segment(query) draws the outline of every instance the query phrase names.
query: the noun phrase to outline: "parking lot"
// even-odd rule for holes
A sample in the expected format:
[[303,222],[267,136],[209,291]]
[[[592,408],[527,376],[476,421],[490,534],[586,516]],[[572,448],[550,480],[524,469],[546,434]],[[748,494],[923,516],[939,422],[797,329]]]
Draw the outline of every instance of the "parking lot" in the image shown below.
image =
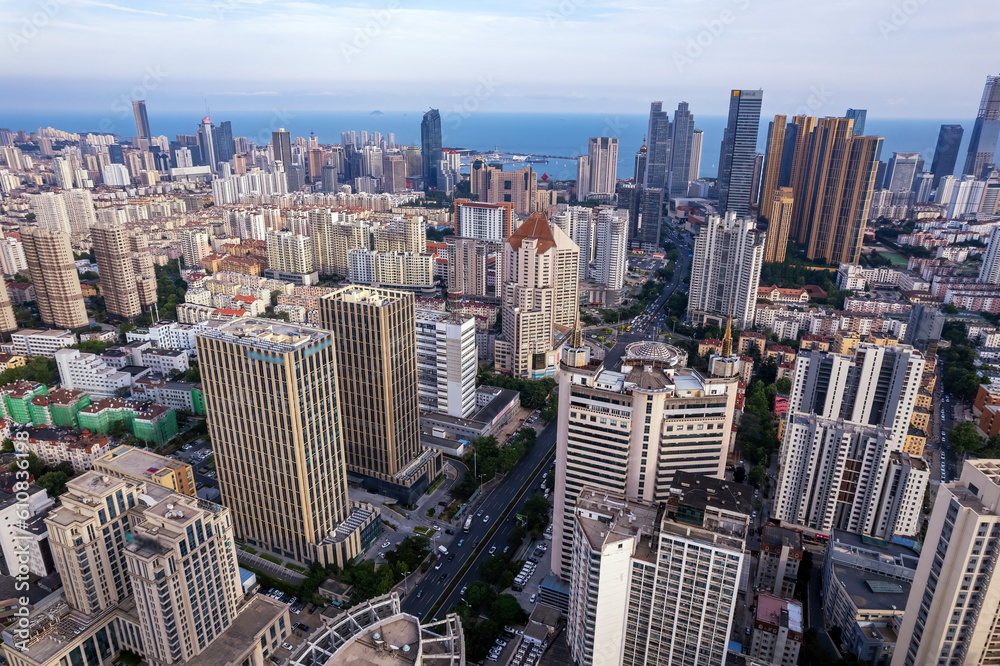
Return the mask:
[[288,604],[291,621],[290,633],[284,641],[270,658],[273,663],[282,663],[297,650],[303,641],[323,626],[323,619],[321,615],[322,608],[313,605],[296,599],[293,601],[286,593],[282,593],[276,590],[271,591],[261,587],[258,593],[264,594]]

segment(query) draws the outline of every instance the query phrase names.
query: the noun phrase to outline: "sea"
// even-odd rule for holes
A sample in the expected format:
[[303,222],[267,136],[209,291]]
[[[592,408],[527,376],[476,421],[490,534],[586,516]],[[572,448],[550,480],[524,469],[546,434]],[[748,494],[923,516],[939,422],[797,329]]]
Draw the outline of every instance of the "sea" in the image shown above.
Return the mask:
[[[576,178],[575,156],[587,153],[588,137],[603,136],[619,138],[618,179],[635,176],[635,155],[647,132],[648,115],[640,114],[455,112],[444,110],[442,114],[442,135],[444,147],[519,154],[547,160],[532,163],[533,169],[553,180],[572,180]],[[244,136],[258,144],[270,142],[271,132],[283,127],[294,136],[316,136],[321,143],[339,143],[342,130],[394,133],[396,144],[419,145],[422,111],[405,112],[307,111],[276,109],[269,111],[244,111],[215,115],[213,122],[230,120],[234,136]],[[894,119],[869,116],[864,133],[884,137],[881,160],[888,160],[895,151],[921,152],[929,170],[941,124],[960,124],[966,128],[956,168],[962,167],[973,119]],[[130,137],[136,132],[130,107],[113,113],[74,111],[0,112],[0,127],[29,131],[45,126],[76,133],[103,131]],[[695,116],[695,127],[704,131],[700,171],[702,177],[714,177],[717,173],[721,142],[727,119],[723,116]],[[158,113],[152,108],[147,112],[153,135],[194,134],[202,117],[197,113]],[[761,119],[757,150],[764,151],[770,118]]]

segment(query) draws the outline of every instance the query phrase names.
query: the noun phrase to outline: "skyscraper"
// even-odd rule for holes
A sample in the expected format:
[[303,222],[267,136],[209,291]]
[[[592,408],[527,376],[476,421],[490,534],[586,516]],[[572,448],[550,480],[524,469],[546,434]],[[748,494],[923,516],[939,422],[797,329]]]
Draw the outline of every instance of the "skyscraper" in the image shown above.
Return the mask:
[[897,195],[907,195],[912,191],[915,178],[922,168],[923,160],[919,152],[894,152],[889,161],[886,174],[886,181],[884,187]]
[[919,666],[923,664],[988,664],[1000,658],[997,619],[1000,614],[1000,577],[993,574],[1000,536],[1000,516],[995,508],[1000,504],[1000,468],[995,460],[965,460],[959,481],[940,485],[927,527],[926,534],[892,658],[891,666]]
[[31,280],[34,285],[39,312],[42,322],[52,327],[72,329],[88,326],[88,318],[68,234],[49,231],[37,228],[22,228],[20,234]]
[[213,174],[218,173],[218,155],[215,146],[215,128],[211,121],[210,117],[207,116],[202,119],[202,123],[198,128],[198,143],[201,149],[202,165],[208,165]]
[[275,162],[280,161],[286,173],[292,164],[292,154],[290,133],[283,128],[279,128],[279,130],[272,132],[272,146],[273,158]]
[[933,175],[933,187],[936,188],[942,176],[953,175],[957,161],[958,154],[964,131],[962,125],[942,125],[940,129],[930,171]]
[[662,110],[662,101],[651,102],[648,130],[648,147],[646,159],[646,170],[642,183],[645,188],[658,188],[662,190],[667,189],[671,150],[670,139],[670,125],[668,113]]
[[55,157],[53,160],[53,171],[58,187],[64,190],[74,189],[73,172],[71,164],[65,157]]
[[845,117],[854,120],[853,133],[856,136],[860,136],[864,135],[866,121],[867,111],[866,109],[852,109],[848,108]]
[[668,666],[680,664],[711,666],[727,663],[726,656],[742,573],[749,564],[745,549],[752,508],[751,487],[701,476],[678,474],[669,499],[663,503],[644,502],[598,488],[584,488],[574,507],[572,564],[567,639],[574,663],[589,666]]
[[[105,300],[108,315],[115,320],[134,321],[145,312],[146,307],[155,303],[156,285],[155,276],[152,272],[152,262],[149,256],[148,267],[144,272],[140,255],[145,249],[138,237],[123,225],[108,221],[100,221],[91,229],[93,249],[101,280],[101,290]],[[152,299],[148,294],[151,289]]]
[[669,182],[669,198],[676,198],[686,196],[688,184],[690,179],[692,152],[692,143],[694,132],[694,116],[690,113],[687,102],[680,102],[677,107],[672,125]]
[[971,175],[977,178],[983,177],[983,167],[988,164],[995,164],[995,152],[997,144],[1000,139],[1000,76],[987,76],[987,80],[976,120],[971,134],[963,175]]
[[232,133],[231,121],[222,121],[216,131],[216,134],[213,140],[214,148],[219,162],[230,162],[235,153],[235,146]]
[[[568,581],[571,571],[574,503],[585,485],[647,501],[667,501],[675,474],[687,471],[723,479],[737,397],[737,379],[706,377],[686,366],[686,352],[661,342],[633,342],[625,348],[620,367],[604,367],[603,362],[593,362],[588,351],[577,349],[583,340],[574,340],[564,356],[559,376],[560,396],[568,396],[559,404],[554,499],[552,573]],[[603,405],[616,405],[610,413]],[[698,395],[697,403],[689,399]]]
[[[200,332],[196,338],[209,429],[212,439],[223,502],[232,512],[235,535],[255,547],[299,562],[346,563],[378,535],[377,512],[350,506],[347,495],[347,468],[342,428],[343,414],[339,400],[338,361],[332,331],[259,319],[243,318]],[[374,534],[356,531],[343,524],[352,516],[366,523],[375,520]]]
[[689,182],[700,180],[700,170],[703,141],[703,130],[695,129],[692,134],[690,167],[689,178]]
[[437,109],[431,109],[423,115],[421,123],[421,147],[422,171],[428,188],[434,188],[438,187],[437,176],[437,165],[441,155],[442,145],[441,115]]
[[440,452],[424,449],[420,443],[416,347],[415,300],[412,293],[357,286],[348,286],[326,295],[320,300],[320,316],[323,327],[333,331],[336,342],[338,386],[345,446],[347,471],[367,488],[392,497],[407,505],[412,504],[442,472]]
[[579,314],[579,248],[558,226],[548,221],[544,213],[534,213],[505,241],[501,263],[502,315],[502,336],[496,340],[495,353],[498,369],[521,378],[537,378],[554,375],[558,368],[559,349],[554,341],[558,326],[568,329],[575,328]]
[[421,410],[430,410],[444,413],[457,418],[469,418],[476,409],[476,377],[477,373],[476,322],[473,316],[430,310],[416,310],[416,336],[418,385]]
[[725,212],[733,211],[742,216],[749,215],[751,206],[751,188],[752,184],[761,106],[763,95],[763,90],[733,90],[731,94],[728,121],[721,147],[718,178],[718,184],[720,199],[720,211]]
[[767,217],[768,221],[765,237],[765,247],[763,261],[767,263],[778,262],[783,262],[786,256],[787,246],[794,208],[793,190],[789,187],[781,187],[776,189],[770,201],[770,209],[765,211],[762,207],[761,214]]
[[639,247],[646,252],[653,252],[659,249],[662,218],[663,214],[664,190],[658,187],[645,187],[642,191],[639,209]]
[[741,330],[753,325],[765,239],[764,234],[756,230],[756,222],[748,218],[738,218],[734,211],[723,216],[710,215],[695,239],[693,254],[688,316],[693,325],[715,324],[722,327],[730,316]]
[[623,288],[625,275],[627,268],[627,245],[628,211],[602,207],[597,212],[597,218],[594,223],[593,242],[594,251],[592,269],[590,277],[595,281],[606,286],[610,289],[619,290]]
[[[450,296],[456,297],[463,296],[470,297],[496,295],[497,266],[501,259],[502,247],[501,243],[460,236],[445,236],[444,241],[447,247],[448,271],[447,287]],[[491,278],[490,263],[494,265]]]
[[132,104],[138,138],[147,140],[152,138],[147,115],[145,100],[134,100]]
[[455,199],[454,204],[456,235],[493,242],[501,242],[513,232],[513,206],[509,203],[488,203],[476,202],[466,199]]
[[[798,242],[805,247],[809,260],[824,260],[830,264],[857,263],[859,257],[876,174],[877,161],[883,139],[877,137],[852,135],[852,120],[844,118],[825,118],[797,117],[792,121],[800,125],[792,171],[792,184],[795,201],[792,228]],[[802,130],[815,123],[810,132]]]
[[615,193],[615,186],[617,178],[618,139],[609,137],[589,138],[588,154],[589,172],[589,186],[588,197],[592,198],[596,196],[606,200],[612,199]]
[[646,144],[645,136],[643,142],[640,148],[636,153],[634,171],[635,173],[634,180],[638,185],[642,184],[646,169],[648,150]]
[[774,517],[827,534],[834,528],[889,540],[894,535],[913,535],[919,531],[920,503],[928,478],[926,462],[902,452],[909,428],[924,366],[924,357],[913,348],[902,344],[894,347],[863,344],[851,355],[812,351],[797,354],[787,422],[782,441]]
[[1000,285],[1000,228],[995,227],[991,232],[988,244],[983,256],[983,261],[979,275],[979,282],[990,284]]

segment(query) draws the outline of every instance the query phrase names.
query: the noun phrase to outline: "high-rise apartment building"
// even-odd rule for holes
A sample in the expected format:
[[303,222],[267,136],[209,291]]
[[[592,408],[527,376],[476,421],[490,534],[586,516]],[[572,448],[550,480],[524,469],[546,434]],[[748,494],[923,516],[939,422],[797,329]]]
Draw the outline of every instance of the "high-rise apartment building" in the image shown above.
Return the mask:
[[964,130],[961,125],[948,124],[950,125],[941,125],[930,170],[933,175],[933,187],[937,188],[941,177],[954,174],[956,164]]
[[64,190],[74,189],[73,167],[70,161],[63,157],[55,157],[53,160],[53,174],[55,177],[57,186]]
[[523,378],[535,378],[554,375],[558,366],[560,351],[554,340],[560,326],[565,331],[575,328],[579,313],[578,279],[579,275],[579,247],[556,225],[548,221],[544,213],[534,213],[505,241],[501,263],[502,315],[502,338],[496,339],[495,354],[498,369]]
[[421,409],[444,413],[457,418],[467,418],[477,409],[475,396],[477,368],[476,329],[474,317],[431,310],[415,310],[418,390]]
[[133,100],[132,103],[137,135],[138,138],[147,140],[152,138],[148,120],[145,100]]
[[860,136],[864,135],[867,113],[867,109],[856,109],[848,108],[845,114],[846,118],[853,120],[853,134],[856,136]]
[[182,246],[183,258],[185,266],[189,268],[197,268],[201,266],[202,260],[212,252],[208,233],[200,229],[185,229],[182,234]]
[[501,242],[510,235],[514,228],[514,208],[512,204],[506,203],[483,203],[466,199],[455,199],[455,228],[457,235],[486,241]]
[[996,625],[1000,611],[1000,577],[994,575],[997,554],[1000,550],[1000,467],[995,460],[972,459],[965,461],[960,480],[939,486],[893,655],[891,666],[990,664],[1000,659],[1000,628]]
[[688,307],[688,319],[696,325],[713,324],[722,327],[730,316],[740,329],[753,325],[760,274],[764,253],[764,234],[756,230],[756,224],[752,219],[738,218],[735,212],[729,212],[723,217],[715,215],[709,216],[695,240],[692,264],[691,286]]
[[51,327],[73,329],[88,326],[88,318],[68,234],[56,233],[38,228],[23,228],[20,233],[28,269],[35,291],[41,321]]
[[446,236],[444,241],[447,248],[448,270],[447,287],[450,296],[497,296],[497,276],[502,272],[498,267],[502,260],[502,243],[486,241],[462,236]]
[[3,286],[0,290],[0,340],[7,342],[10,338],[10,334],[19,329],[13,309],[13,304],[7,287]]
[[441,117],[438,109],[431,109],[423,115],[421,123],[421,149],[422,173],[428,188],[433,189],[438,187],[437,177],[438,171],[438,164],[443,146],[442,139]]
[[580,169],[584,169],[585,173],[578,172],[577,193],[577,199],[582,200],[594,198],[605,200],[610,200],[615,193],[615,187],[617,176],[618,139],[607,137],[591,137],[589,141],[586,159],[580,158]]
[[827,534],[834,528],[889,540],[894,535],[912,535],[918,533],[921,504],[928,477],[926,462],[902,452],[908,431],[924,366],[923,356],[913,348],[902,344],[892,347],[863,344],[851,355],[812,351],[800,353],[796,358],[788,420],[785,426],[779,465],[778,486],[773,515],[782,521]]
[[313,241],[309,237],[285,231],[268,230],[267,243],[268,265],[269,269],[285,273],[304,275],[314,272],[313,255]]
[[368,507],[350,506],[347,495],[347,459],[343,434],[344,422],[335,335],[332,331],[259,319],[243,318],[197,333],[196,342],[208,421],[224,504],[232,511],[236,536],[257,548],[300,562],[346,563],[372,542],[379,533],[378,512]]
[[310,235],[313,241],[314,268],[321,274],[347,276],[349,271],[349,252],[354,249],[369,248],[371,229],[369,225],[357,221],[353,214],[346,214],[326,208],[315,208],[308,211]]
[[980,270],[979,277],[980,282],[989,284],[1000,285],[1000,228],[995,227],[991,232],[989,241],[986,249],[983,255],[983,262]]
[[589,269],[594,253],[594,209],[586,206],[560,206],[561,210],[551,219],[579,248],[580,257],[579,264],[579,280],[586,280],[589,275]]
[[749,215],[751,206],[751,188],[752,184],[761,106],[763,97],[763,90],[733,90],[731,94],[728,121],[724,134],[720,155],[718,181],[720,210],[724,212],[734,211],[741,216]]
[[689,112],[688,102],[680,102],[677,108],[671,130],[671,138],[670,167],[668,181],[668,189],[670,198],[686,197],[690,177],[692,156],[692,143],[694,132],[694,116]]
[[273,160],[276,162],[280,161],[286,173],[293,163],[290,133],[283,128],[280,128],[276,131],[272,132],[272,146]]
[[406,169],[405,158],[403,154],[399,152],[393,152],[383,154],[383,170],[382,191],[391,193],[403,191],[407,189],[406,176]]
[[690,154],[691,154],[689,178],[689,182],[699,180],[700,176],[700,170],[703,141],[703,131],[695,128],[692,133],[691,149]]
[[988,76],[976,120],[971,133],[963,175],[979,178],[984,176],[983,170],[986,165],[996,163],[995,154],[997,144],[1000,139],[1000,76]]
[[29,205],[36,218],[39,227],[58,233],[68,233],[76,237],[85,237],[96,220],[95,210],[91,193],[85,189],[68,189],[61,192],[46,192],[29,196]]
[[421,495],[441,472],[441,453],[423,448],[420,443],[416,345],[415,300],[411,293],[350,285],[326,295],[320,300],[320,315],[323,326],[333,332],[336,343],[340,412],[345,444],[347,472],[361,480],[365,487],[393,497],[408,505]]
[[671,128],[668,113],[662,110],[662,101],[651,102],[647,135],[648,145],[646,160],[646,170],[641,182],[644,188],[656,188],[664,191],[668,186],[668,178],[671,155]]
[[552,573],[568,581],[571,571],[574,502],[585,485],[647,501],[667,501],[676,473],[687,472],[723,478],[730,445],[737,390],[736,379],[706,377],[686,366],[686,352],[659,342],[635,342],[626,346],[619,369],[605,368],[602,363],[590,361],[589,353],[578,350],[583,340],[576,340],[565,355],[559,379],[561,401],[559,406],[554,498]]
[[770,200],[770,207],[766,214],[763,208],[760,213],[768,218],[768,225],[765,236],[764,262],[783,262],[785,258],[794,208],[794,201],[793,190],[789,187],[781,187],[776,190]]
[[[664,199],[664,190],[660,188],[648,187],[642,190],[639,212],[639,226],[638,247],[647,252],[653,252],[659,249]],[[636,242],[633,238],[632,245],[636,247]]]
[[512,205],[514,213],[521,215],[528,215],[537,209],[537,176],[528,166],[512,171],[504,171],[501,164],[487,164],[483,159],[473,159],[470,169],[471,193],[478,197],[479,201],[491,203],[506,203]]
[[91,230],[95,258],[100,273],[102,293],[109,317],[119,320],[134,321],[156,302],[156,282],[148,249],[148,244],[143,236],[129,231],[125,226],[108,221],[100,221]]
[[755,585],[762,592],[766,592],[782,598],[791,599],[794,595],[799,567],[803,557],[802,533],[796,530],[788,529],[772,524],[766,524],[761,531],[759,560]]
[[623,289],[627,265],[627,247],[628,215],[627,211],[601,207],[597,212],[597,217],[593,227],[593,244],[594,252],[590,275],[591,279],[614,290]]
[[[801,123],[792,168],[792,186],[795,199],[792,228],[798,242],[805,247],[809,260],[821,259],[833,264],[858,262],[875,180],[882,138],[853,135],[852,120],[844,118],[809,118],[797,117],[792,121]],[[814,124],[812,129],[805,132],[806,126]]]
[[637,500],[620,493],[610,493],[601,488],[585,487],[574,503],[569,613],[566,630],[571,656],[576,664],[591,666],[717,665],[726,663],[726,652],[743,571],[748,564],[744,546],[752,510],[751,487],[696,475],[678,474],[668,498],[662,503]]

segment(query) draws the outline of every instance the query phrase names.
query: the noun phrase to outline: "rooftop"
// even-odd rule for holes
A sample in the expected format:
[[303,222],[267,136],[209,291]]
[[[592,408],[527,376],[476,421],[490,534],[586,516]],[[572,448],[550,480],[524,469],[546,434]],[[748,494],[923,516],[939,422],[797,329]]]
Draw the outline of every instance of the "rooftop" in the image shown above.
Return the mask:
[[516,250],[520,249],[522,241],[526,239],[537,239],[537,252],[541,254],[554,247],[556,242],[545,214],[540,212],[531,214],[510,236],[508,240],[512,248]]
[[779,526],[771,524],[766,524],[763,529],[763,533],[761,537],[761,541],[770,545],[783,546],[787,544],[792,549],[802,551],[802,535],[799,531],[783,528]]
[[328,330],[285,323],[276,320],[252,318],[242,318],[228,322],[224,325],[213,329],[207,329],[198,333],[197,337],[223,340],[244,346],[286,353],[332,337],[332,333]]
[[239,612],[233,623],[208,646],[201,654],[186,662],[187,666],[216,666],[232,663],[233,658],[244,655],[258,639],[258,635],[264,631],[280,617],[288,612],[288,605],[264,595],[256,594]]
[[377,307],[381,307],[413,297],[408,292],[364,286],[353,285],[338,289],[322,296],[323,300],[337,300],[352,303],[364,304]]
[[[803,619],[803,609],[801,603],[797,601],[783,599],[764,593],[758,594],[756,616],[758,621],[777,626],[786,626],[790,630],[801,634],[804,630]],[[787,618],[783,615],[782,611],[787,612]]]
[[884,612],[888,614],[903,614],[911,587],[911,582],[884,576],[872,572],[859,570],[843,564],[833,563],[833,569],[837,579],[851,598],[856,608],[862,613],[867,611]]

